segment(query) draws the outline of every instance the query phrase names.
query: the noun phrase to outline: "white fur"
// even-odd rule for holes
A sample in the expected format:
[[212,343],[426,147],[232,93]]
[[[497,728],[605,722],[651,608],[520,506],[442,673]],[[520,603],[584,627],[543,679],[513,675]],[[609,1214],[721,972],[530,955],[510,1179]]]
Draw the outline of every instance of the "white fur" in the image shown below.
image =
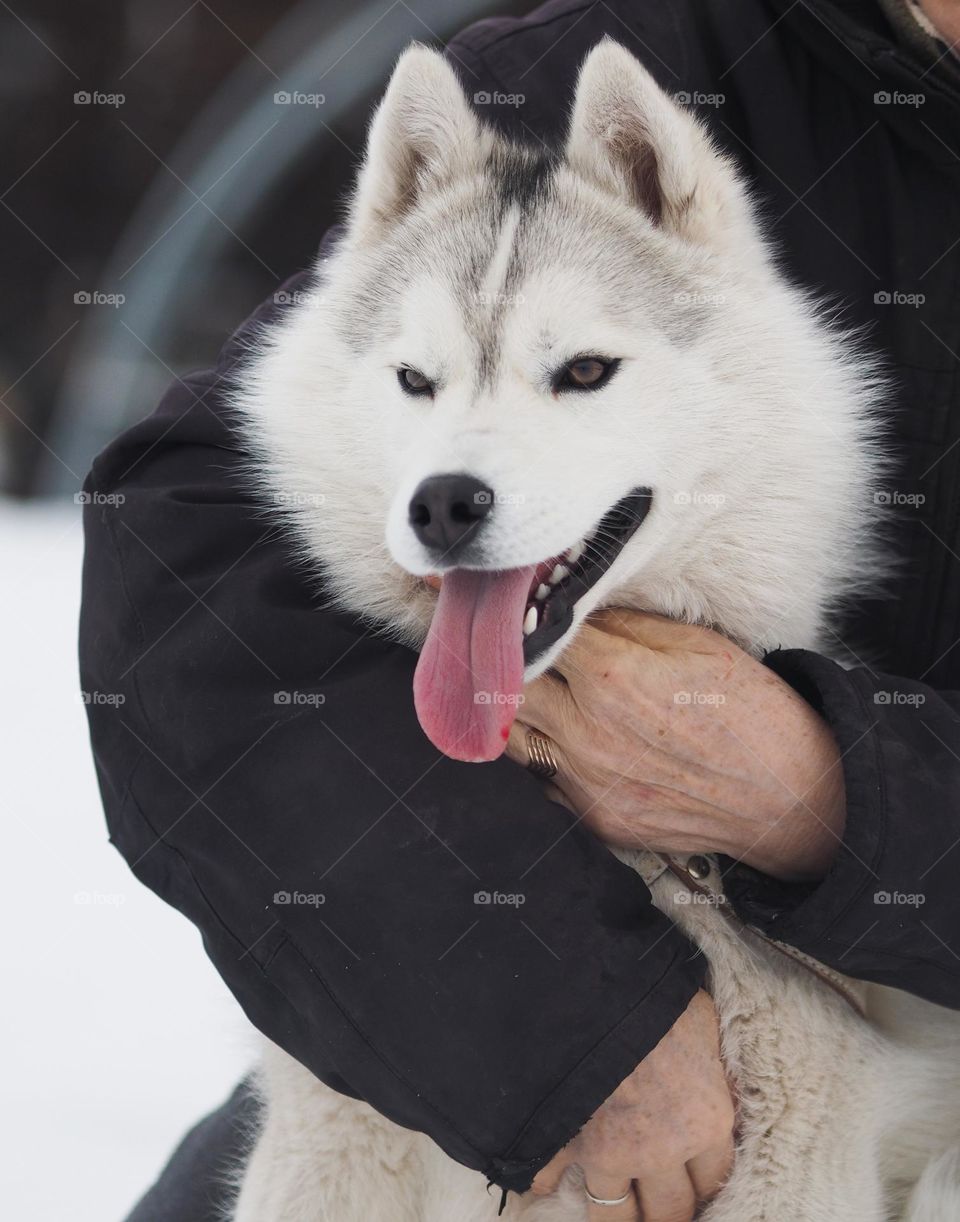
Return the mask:
[[[491,164],[499,140],[475,120],[449,67],[435,54],[416,47],[402,57],[374,122],[345,241],[317,274],[316,295],[265,334],[237,395],[261,487],[285,508],[305,557],[323,562],[327,589],[339,603],[417,647],[429,622],[435,598],[417,577],[435,568],[406,521],[412,490],[430,474],[469,471],[497,491],[499,501],[484,528],[487,568],[513,568],[557,554],[588,532],[615,501],[639,485],[653,489],[653,509],[610,570],[576,607],[574,629],[593,608],[612,603],[716,625],[757,654],[779,644],[824,649],[827,615],[837,600],[869,585],[881,566],[872,517],[872,491],[879,469],[876,370],[775,267],[738,176],[690,115],[674,105],[627,52],[608,41],[592,51],[581,72],[565,155],[534,225],[525,226],[516,207],[498,208]],[[713,908],[677,902],[676,888],[663,878],[653,885],[654,901],[697,939],[711,963],[711,987],[721,1015],[724,1056],[741,1090],[738,1158],[731,1180],[704,1216],[714,1222],[873,1222],[959,1218],[960,1083],[955,1018],[916,1001],[867,1023],[809,973],[722,921]],[[262,1071],[265,1119],[236,1205],[235,1222],[469,1222],[494,1213],[480,1177],[450,1162],[433,1144],[322,1086],[277,1049],[269,1049]],[[545,370],[591,350],[622,357],[619,372],[598,394],[557,399],[544,388]],[[511,1201],[508,1218],[585,1219],[583,1194],[574,1174],[553,1199]],[[439,386],[433,401],[404,396],[394,373],[400,364],[418,368]],[[496,373],[478,381],[478,352],[496,335]],[[529,671],[539,674],[571,639],[568,634]],[[468,268],[476,265],[480,292],[465,302]]]

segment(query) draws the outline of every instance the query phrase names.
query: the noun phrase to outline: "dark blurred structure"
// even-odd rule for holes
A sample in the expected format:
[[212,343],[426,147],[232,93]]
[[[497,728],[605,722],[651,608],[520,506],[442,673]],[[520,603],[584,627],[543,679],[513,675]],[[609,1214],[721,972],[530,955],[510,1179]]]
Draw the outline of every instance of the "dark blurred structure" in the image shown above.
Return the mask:
[[531,7],[488,0],[275,0],[269,5],[248,0],[33,0],[24,7],[0,5],[0,87],[4,94],[0,228],[5,270],[0,353],[0,489],[20,495],[74,492],[94,454],[119,428],[149,411],[172,378],[211,361],[225,337],[282,279],[308,262],[325,227],[333,221],[359,159],[368,114],[398,52],[412,39],[436,43],[483,14]]

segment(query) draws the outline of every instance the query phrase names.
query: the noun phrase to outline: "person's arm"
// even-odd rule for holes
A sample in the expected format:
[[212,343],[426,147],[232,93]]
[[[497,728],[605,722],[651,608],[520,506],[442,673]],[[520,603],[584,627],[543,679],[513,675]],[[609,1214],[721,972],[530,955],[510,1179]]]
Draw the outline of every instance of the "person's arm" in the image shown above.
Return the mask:
[[842,842],[823,881],[802,885],[784,883],[742,866],[734,867],[727,878],[727,889],[743,918],[846,974],[908,991],[947,1006],[960,1009],[960,727],[960,693],[937,691],[921,682],[876,673],[863,666],[847,670],[817,653],[788,649],[767,656],[766,665],[794,688],[822,717],[835,738],[841,759],[846,814]]
[[715,631],[633,611],[610,610],[593,617],[555,663],[565,683],[547,675],[530,684],[508,749],[513,759],[524,759],[523,728],[526,723],[551,737],[560,768],[551,783],[600,838],[612,844],[675,853],[715,852],[724,856],[724,888],[744,920],[846,974],[905,990],[944,1005],[960,1008],[960,888],[955,884],[960,852],[960,698],[913,681],[875,674],[863,666],[849,671],[812,651],[773,652],[762,664]]
[[428,1134],[450,1155],[505,1187],[521,1190],[672,1027],[704,979],[703,960],[652,904],[639,878],[543,795],[534,778],[507,761],[476,767],[440,757],[417,726],[411,688],[416,656],[345,615],[322,607],[316,576],[299,564],[270,511],[250,498],[224,407],[225,382],[249,335],[230,343],[217,369],[173,386],[155,415],[126,433],[99,458],[89,478],[80,661],[95,754],[111,838],[141,880],[197,924],[212,960],[257,1028],[336,1088],[363,1097],[386,1116]]
[[[799,839],[787,834],[778,852],[787,873],[799,860],[801,876],[829,867],[821,882],[791,883],[775,879],[776,862],[761,860],[757,868],[727,862],[726,887],[743,918],[843,972],[910,991],[948,1006],[960,1007],[960,694],[859,668],[849,671],[816,654],[792,650],[769,656],[766,669],[782,676],[787,691],[818,712],[820,722],[801,713],[784,721],[826,764],[812,768],[819,788],[831,789],[839,776],[840,828],[828,814],[835,793],[807,792],[779,828],[802,827]],[[760,77],[746,50],[759,44],[749,28],[754,20],[767,24],[763,6],[742,5],[736,21],[718,20],[712,11],[665,4],[601,5],[585,17],[579,5],[547,4],[521,20],[475,24],[452,45],[472,87],[524,100],[519,105],[488,106],[491,119],[518,136],[557,137],[564,121],[555,97],[565,95],[584,51],[604,33],[625,44],[668,89],[709,88],[711,80],[726,94],[724,123],[717,124],[716,136],[730,135],[740,157],[761,137],[773,148],[771,134],[740,119]],[[682,803],[644,805],[653,787],[641,776],[640,794],[621,782],[610,792],[611,780],[636,766],[637,738],[610,733],[616,723],[607,717],[593,742],[578,721],[564,762],[587,764],[606,751],[611,763],[595,782],[566,795],[576,809],[587,810],[596,832],[623,841],[623,826],[602,826],[605,806],[617,816],[617,799],[639,827],[638,843],[691,852],[708,847],[713,811],[697,827],[688,804],[682,826],[664,827],[663,817],[682,809]],[[719,744],[726,764],[736,759],[764,791],[754,805],[749,794],[729,824],[749,854],[764,831],[752,824],[758,809],[777,806],[775,775],[730,734]],[[775,38],[757,28],[764,55],[763,80],[793,79],[791,55],[805,22],[784,22]],[[777,112],[778,122],[788,113],[800,133],[808,124],[808,106],[788,92]],[[686,682],[665,681],[663,691],[668,707]],[[669,708],[677,718],[693,719],[699,710],[692,705]],[[824,826],[820,853],[809,851],[818,819]],[[695,674],[686,690],[718,693],[719,687],[697,687]],[[759,850],[773,847],[777,837],[767,834]],[[654,839],[657,832],[675,832],[672,841]],[[712,721],[730,720],[729,704]],[[826,41],[835,50],[841,44],[831,30]],[[830,769],[829,756],[841,758],[841,768]],[[655,740],[647,765],[663,746]],[[687,786],[695,793],[702,772]],[[669,791],[669,767],[660,779]],[[525,714],[534,714],[528,694]],[[513,753],[522,759],[523,743]]]

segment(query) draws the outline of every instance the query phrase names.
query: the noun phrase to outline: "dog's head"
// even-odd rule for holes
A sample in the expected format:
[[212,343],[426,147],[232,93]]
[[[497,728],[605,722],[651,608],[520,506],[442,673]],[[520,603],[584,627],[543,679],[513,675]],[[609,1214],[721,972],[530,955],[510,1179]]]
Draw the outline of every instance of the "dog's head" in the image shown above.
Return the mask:
[[[850,362],[816,324],[805,301],[777,277],[736,174],[696,123],[621,46],[605,41],[589,55],[581,71],[565,147],[558,152],[509,144],[480,123],[443,57],[415,46],[401,58],[373,124],[343,243],[325,271],[319,308],[308,301],[271,340],[252,379],[260,389],[247,401],[270,448],[273,474],[307,498],[306,535],[344,602],[381,620],[430,626],[414,685],[420,721],[437,746],[459,759],[489,759],[501,753],[523,680],[546,668],[591,609],[615,602],[713,622],[759,649],[779,622],[791,643],[808,644],[860,518],[853,508],[868,468],[862,436],[863,395]],[[421,579],[443,577],[438,600]],[[323,503],[310,509],[310,489],[322,493]]]

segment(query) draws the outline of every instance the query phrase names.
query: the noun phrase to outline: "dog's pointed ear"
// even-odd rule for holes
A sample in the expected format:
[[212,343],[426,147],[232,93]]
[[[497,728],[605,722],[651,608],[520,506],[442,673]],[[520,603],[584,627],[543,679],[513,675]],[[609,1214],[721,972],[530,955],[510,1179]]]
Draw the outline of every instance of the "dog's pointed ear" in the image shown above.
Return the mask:
[[634,56],[611,39],[605,39],[587,55],[579,74],[565,155],[570,167],[590,181],[641,209],[654,223],[691,240],[716,244],[726,228],[742,219],[745,198],[731,166],[715,148],[702,126],[661,88]]
[[403,53],[396,65],[385,94],[371,121],[364,161],[350,209],[348,230],[359,244],[376,239],[415,205],[425,188],[451,180],[478,158],[481,130],[453,69],[441,53],[416,43]]

